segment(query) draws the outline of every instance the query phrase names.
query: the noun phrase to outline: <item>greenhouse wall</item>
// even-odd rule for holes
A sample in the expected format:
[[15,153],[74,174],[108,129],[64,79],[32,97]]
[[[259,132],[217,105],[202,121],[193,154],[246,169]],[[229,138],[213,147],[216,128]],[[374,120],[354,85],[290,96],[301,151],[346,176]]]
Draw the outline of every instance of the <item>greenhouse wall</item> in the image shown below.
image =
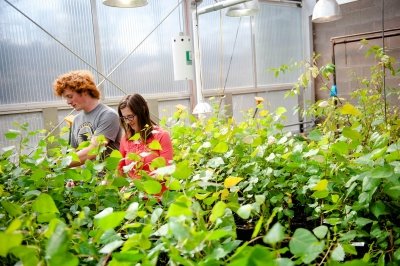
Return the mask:
[[[352,98],[350,93],[361,86],[357,78],[370,76],[370,67],[376,63],[374,56],[365,57],[369,48],[374,45],[381,47],[385,46],[385,52],[389,55],[393,57],[398,61],[400,57],[400,1],[396,0],[386,0],[382,1],[374,0],[357,0],[341,5],[341,9],[343,17],[339,20],[327,23],[313,24],[314,38],[314,50],[321,55],[319,62],[320,66],[332,62],[332,48],[334,47],[337,81],[337,87],[339,96],[348,99]],[[389,72],[387,72],[385,83],[386,83],[386,96],[389,104],[400,105],[399,95],[394,94],[400,92],[400,78],[391,76]],[[318,79],[316,85],[316,95],[317,99],[324,99],[329,97],[329,90],[322,91],[318,89],[323,85]],[[362,40],[366,40],[367,44],[361,42]],[[396,70],[400,65],[396,65]]]
[[[16,127],[13,123],[27,123],[30,130],[46,129],[57,133],[63,125],[63,117],[71,112],[65,102],[53,95],[52,84],[57,75],[76,69],[87,69],[93,72],[102,94],[102,101],[115,108],[124,94],[140,93],[149,101],[153,101],[152,114],[157,120],[170,116],[175,112],[177,104],[182,104],[193,110],[195,103],[195,83],[190,80],[174,80],[171,40],[181,32],[188,35],[192,34],[190,18],[193,8],[190,1],[179,2],[174,0],[152,1],[146,7],[129,9],[104,6],[100,0],[83,0],[55,1],[36,0],[32,1],[5,1],[0,3],[0,143],[2,147],[10,144],[4,137],[5,132]],[[296,110],[299,104],[299,97],[290,98],[284,97],[299,75],[300,69],[275,78],[271,69],[286,63],[303,60],[302,12],[301,5],[272,3],[268,1],[261,1],[261,9],[257,16],[240,18],[227,17],[224,10],[199,16],[199,38],[201,45],[204,96],[211,101],[219,101],[233,110],[231,114],[238,121],[245,119],[247,109],[255,107],[255,96],[265,97],[265,108],[272,111],[279,106],[285,106],[287,119],[282,121],[287,130],[299,131],[299,116]],[[214,4],[213,0],[202,1],[199,7]]]

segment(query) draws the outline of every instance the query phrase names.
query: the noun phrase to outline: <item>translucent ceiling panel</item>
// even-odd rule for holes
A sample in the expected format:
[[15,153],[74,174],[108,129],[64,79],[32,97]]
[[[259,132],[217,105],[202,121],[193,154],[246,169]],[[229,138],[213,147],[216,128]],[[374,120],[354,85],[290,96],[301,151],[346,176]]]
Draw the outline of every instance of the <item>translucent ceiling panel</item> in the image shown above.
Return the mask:
[[[226,83],[226,88],[254,87],[252,52],[251,45],[251,26],[249,17],[238,18],[225,16],[226,9],[200,15],[198,21],[198,28],[200,44],[200,55],[202,60],[203,86],[204,90],[211,89],[223,89]],[[199,9],[205,6],[215,4],[215,1],[204,1],[199,5]]]
[[302,47],[301,8],[293,6],[286,6],[268,3],[260,3],[260,13],[255,18],[255,35],[257,70],[257,82],[259,86],[263,86],[282,83],[291,83],[296,81],[300,73],[299,69],[290,70],[276,78],[270,69],[279,67],[285,64],[289,65],[302,60]]
[[43,102],[59,100],[53,94],[51,85],[56,77],[62,73],[75,69],[91,69],[89,65],[95,65],[95,56],[90,1],[75,0],[63,1],[31,0],[27,1],[9,1],[14,7],[1,0],[0,8],[0,104],[7,104],[33,102]]
[[181,10],[177,0],[152,0],[148,5],[138,8],[116,8],[98,4],[98,11],[102,64],[106,74],[112,73],[109,77],[117,86],[108,82],[104,83],[104,91],[107,97],[118,97],[126,93],[132,93],[136,92],[144,94],[179,92],[188,92],[187,81],[174,81],[172,50],[172,38],[178,35],[182,27],[181,23],[182,19]]

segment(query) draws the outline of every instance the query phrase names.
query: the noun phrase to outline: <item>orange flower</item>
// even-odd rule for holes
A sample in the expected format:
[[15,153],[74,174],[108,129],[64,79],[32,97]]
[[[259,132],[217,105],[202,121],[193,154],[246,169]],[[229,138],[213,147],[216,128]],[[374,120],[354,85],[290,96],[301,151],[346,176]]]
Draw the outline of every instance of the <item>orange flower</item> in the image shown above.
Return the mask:
[[255,97],[256,103],[256,105],[261,104],[263,101],[264,103],[264,98],[262,97]]

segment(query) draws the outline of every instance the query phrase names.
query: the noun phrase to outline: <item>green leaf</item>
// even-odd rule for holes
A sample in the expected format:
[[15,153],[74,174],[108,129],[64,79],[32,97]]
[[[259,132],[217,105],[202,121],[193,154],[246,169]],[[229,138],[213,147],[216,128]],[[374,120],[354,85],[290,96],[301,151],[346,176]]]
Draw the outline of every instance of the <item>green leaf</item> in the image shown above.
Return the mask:
[[224,202],[220,201],[214,205],[214,206],[211,212],[210,218],[209,218],[211,222],[215,222],[217,218],[220,218],[224,213],[226,208],[226,204]]
[[228,151],[229,147],[227,143],[225,142],[220,142],[214,147],[213,152],[220,153],[226,153]]
[[373,222],[373,220],[362,217],[358,217],[356,220],[356,224],[361,227],[362,227],[368,224]]
[[278,107],[275,111],[276,115],[280,116],[285,113],[287,112],[286,108],[285,108],[281,106],[282,107]]
[[309,133],[308,138],[313,141],[320,141],[322,137],[322,134],[320,130],[316,129],[313,130]]
[[20,259],[23,265],[24,266],[35,266],[39,265],[39,260],[37,255],[37,251],[36,247],[26,246],[17,246],[19,247],[15,247],[9,252],[11,253],[16,257]]
[[389,214],[389,212],[388,212],[385,204],[381,201],[376,201],[378,202],[374,202],[371,207],[371,211],[377,219],[379,216]]
[[278,222],[276,222],[263,238],[263,240],[264,242],[269,244],[274,245],[282,241],[285,237],[285,228]]
[[112,171],[116,169],[117,169],[118,166],[120,161],[120,158],[114,157],[107,157],[105,160],[106,165],[105,166],[107,170]]
[[289,243],[289,248],[291,253],[298,257],[301,257],[302,261],[307,264],[311,262],[317,258],[322,252],[324,248],[324,241],[319,242],[315,236],[311,232],[307,230],[302,228],[298,228],[294,233]]
[[122,159],[123,157],[120,151],[118,150],[112,150],[112,151],[109,156],[110,157],[115,158]]
[[64,223],[59,219],[52,219],[49,223],[45,232],[44,231],[44,235],[46,238],[50,238],[53,234],[57,227],[57,225],[60,223]]
[[125,241],[120,240],[116,240],[112,242],[107,244],[102,248],[101,248],[99,252],[103,254],[106,254],[111,253],[118,248],[121,247],[124,242]]
[[[116,266],[121,266],[121,264],[122,263],[127,263],[127,265],[134,265],[141,260],[144,256],[145,255],[141,253],[140,254],[138,250],[128,250],[130,251],[118,252],[114,252],[112,255],[113,260],[110,262],[109,266],[115,265]],[[122,265],[126,265],[124,264],[122,264]]]
[[151,195],[153,194],[157,194],[161,192],[162,187],[160,183],[161,182],[159,182],[155,180],[147,180],[142,182],[144,190],[146,193]]
[[126,209],[125,219],[130,220],[136,219],[139,208],[139,203],[137,202],[132,202],[129,206],[127,210]]
[[111,207],[107,207],[109,208],[106,208],[99,213],[94,216],[95,219],[100,219],[104,217],[105,217],[113,212],[113,208]]
[[17,219],[14,220],[10,223],[12,224],[10,224],[5,232],[5,233],[10,234],[14,233],[14,232],[20,228],[22,224],[21,220]]
[[50,238],[46,246],[46,252],[45,250],[46,255],[46,259],[50,259],[57,254],[61,254],[67,251],[68,242],[66,230],[66,225],[63,223],[58,223],[56,228]]
[[318,191],[322,191],[327,190],[328,182],[328,180],[324,179],[323,179],[319,181],[316,185],[312,187],[312,189]]
[[243,219],[248,219],[250,216],[251,212],[253,208],[251,204],[245,204],[247,205],[239,206],[241,207],[237,210],[237,214]]
[[134,141],[139,140],[141,138],[140,133],[136,133],[128,140]]
[[314,198],[319,199],[325,198],[329,196],[329,191],[325,190],[323,191],[318,191],[314,192],[311,196]]
[[347,138],[354,140],[361,140],[362,137],[360,133],[359,132],[348,127],[344,127],[342,131],[343,136],[345,136]]
[[38,181],[42,180],[46,175],[46,171],[45,171],[42,169],[34,169],[32,172],[31,177],[29,177],[33,180],[37,182]]
[[117,211],[119,212],[114,212],[109,214],[105,216],[95,220],[95,225],[104,230],[112,229],[120,225],[124,218],[126,214],[124,211]]
[[2,207],[6,210],[9,215],[13,217],[16,217],[22,214],[22,208],[18,205],[14,203],[6,201],[2,201],[1,203]]
[[390,178],[394,173],[393,168],[389,165],[385,165],[383,166],[379,166],[375,168],[371,171],[371,177],[376,178]]
[[59,253],[54,255],[48,262],[48,266],[77,266],[79,265],[79,261],[77,257],[72,254],[68,252],[62,252],[64,253]]
[[43,193],[41,193],[33,203],[32,206],[33,211],[39,213],[38,218],[38,222],[47,222],[56,217],[59,212],[54,202],[52,197],[50,195]]
[[219,157],[213,157],[215,158],[211,158],[207,163],[207,167],[208,166],[212,168],[218,168],[220,166],[225,164],[223,158]]
[[274,261],[276,261],[276,266],[293,266],[295,265],[293,261],[292,261],[288,258],[278,258]]
[[155,169],[163,167],[167,165],[167,163],[164,157],[158,157],[154,159],[153,159],[150,165],[150,169],[154,170]]
[[187,216],[191,216],[192,214],[192,210],[190,209],[191,203],[190,199],[185,196],[181,196],[177,198],[176,201],[169,206],[168,211],[167,217],[171,217],[183,215]]
[[388,183],[384,188],[384,192],[392,198],[396,200],[399,200],[400,198],[400,185],[394,186],[390,183]]
[[119,188],[122,187],[126,186],[126,187],[130,185],[129,181],[125,178],[121,177],[117,177],[112,180],[112,184],[111,185]]
[[17,130],[9,129],[9,131],[5,133],[6,140],[7,139],[9,140],[14,139],[21,135],[21,131]]
[[152,150],[158,150],[156,151],[162,150],[162,148],[160,142],[157,140],[153,140],[152,142],[148,144],[149,148]]
[[11,248],[17,247],[22,244],[23,236],[21,233],[14,233],[10,234],[2,232],[0,232],[0,256],[6,257]]
[[151,217],[151,222],[152,224],[156,224],[161,221],[160,218],[164,211],[162,208],[157,208],[152,212]]
[[235,253],[232,260],[229,264],[229,266],[242,266],[246,265],[257,266],[275,266],[276,264],[274,260],[275,258],[274,254],[267,249],[269,248],[258,245],[254,246],[242,246],[242,248],[237,250],[237,253]]
[[186,179],[190,176],[192,172],[192,168],[191,168],[188,160],[185,160],[176,164],[176,169],[172,176],[178,179]]
[[328,227],[324,225],[320,225],[322,226],[319,226],[313,229],[313,233],[320,239],[326,238],[325,237],[328,231]]
[[397,248],[395,252],[394,251],[394,256],[395,260],[400,261],[400,248]]
[[227,236],[233,235],[232,234],[232,232],[230,232],[224,229],[219,229],[217,230],[213,230],[207,233],[206,239],[210,241],[218,240]]
[[261,215],[254,229],[251,237],[252,239],[258,236],[259,233],[263,224],[264,217],[262,216]]
[[357,116],[361,115],[361,112],[354,106],[349,103],[345,103],[341,109],[341,113],[345,115],[352,115]]
[[341,141],[334,143],[331,147],[332,151],[339,155],[347,155],[349,151],[349,144],[345,142]]
[[332,252],[331,254],[331,258],[336,261],[344,261],[345,257],[345,253],[343,248],[339,243]]

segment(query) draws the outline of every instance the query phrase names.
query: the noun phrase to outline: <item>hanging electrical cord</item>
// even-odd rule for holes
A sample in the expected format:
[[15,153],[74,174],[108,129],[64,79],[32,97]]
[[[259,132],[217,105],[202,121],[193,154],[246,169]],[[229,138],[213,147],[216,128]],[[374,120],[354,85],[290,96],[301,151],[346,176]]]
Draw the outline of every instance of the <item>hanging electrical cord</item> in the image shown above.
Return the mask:
[[[200,24],[199,20],[198,7],[198,3],[202,1],[196,0],[195,1],[195,12],[197,25],[194,25],[198,28],[196,29],[199,29],[199,24]],[[199,59],[201,55],[200,46],[199,30],[197,30],[196,33],[197,41],[196,45],[197,45],[199,51],[198,51],[200,55],[199,57]],[[200,79],[199,78],[200,88],[203,88],[203,82],[202,71],[199,71],[199,75]],[[199,67],[201,68],[202,66],[200,65]],[[196,100],[199,101],[199,99]]]
[[[221,95],[224,95],[228,79],[232,62],[233,57],[236,45],[238,34],[240,27],[242,19],[242,17],[240,17],[238,26],[236,32],[235,38],[232,51],[230,58],[230,60],[228,66],[227,73],[226,75],[224,84]],[[218,109],[220,110],[222,103],[222,101],[223,97],[220,97],[219,107]]]
[[[384,103],[384,110],[385,124],[387,128],[387,107],[386,88],[386,68],[384,63],[382,64],[383,78],[383,82],[382,80]],[[385,1],[383,0],[382,1],[382,24],[382,46],[384,56],[385,54],[385,38],[384,21],[384,5]]]
[[[223,53],[224,52],[223,45],[223,33],[222,29],[223,21],[222,10],[219,11],[220,19],[220,60],[219,69],[220,67],[219,76],[219,86],[222,90],[223,86],[223,62],[224,58]],[[222,92],[220,97],[223,97],[223,93]]]
[[[183,32],[183,26],[182,28],[183,23],[181,17],[181,11],[183,12],[182,9],[182,7],[180,7],[178,11],[179,20],[179,24],[180,32]],[[180,5],[180,1],[178,0],[178,5]],[[183,15],[182,13],[182,18],[183,16]]]

